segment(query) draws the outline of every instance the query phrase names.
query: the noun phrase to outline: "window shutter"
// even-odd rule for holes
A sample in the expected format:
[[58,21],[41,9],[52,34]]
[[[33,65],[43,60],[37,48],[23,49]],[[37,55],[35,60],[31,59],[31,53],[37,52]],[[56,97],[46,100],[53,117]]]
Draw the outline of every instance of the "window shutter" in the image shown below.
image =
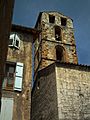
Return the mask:
[[22,91],[22,86],[23,72],[23,63],[17,62],[16,67],[15,81],[14,86],[14,90],[21,91]]
[[18,36],[17,35],[16,33],[15,40],[15,47],[18,48],[20,47],[20,40]]
[[15,34],[11,34],[9,38],[9,46],[13,46],[14,44],[14,38]]

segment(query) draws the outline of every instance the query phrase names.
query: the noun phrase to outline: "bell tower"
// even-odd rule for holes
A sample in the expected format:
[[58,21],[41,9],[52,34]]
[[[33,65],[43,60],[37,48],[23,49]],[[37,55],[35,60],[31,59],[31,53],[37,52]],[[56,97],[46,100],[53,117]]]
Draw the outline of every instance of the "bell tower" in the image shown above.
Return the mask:
[[69,17],[66,16],[61,13],[53,11],[48,11],[50,12],[40,12],[38,19],[35,26],[36,29],[41,30],[41,32],[38,38],[39,38],[34,41],[34,59],[35,71],[42,69],[56,61],[70,63],[77,64],[78,62],[76,50],[76,47],[74,35],[73,20]]

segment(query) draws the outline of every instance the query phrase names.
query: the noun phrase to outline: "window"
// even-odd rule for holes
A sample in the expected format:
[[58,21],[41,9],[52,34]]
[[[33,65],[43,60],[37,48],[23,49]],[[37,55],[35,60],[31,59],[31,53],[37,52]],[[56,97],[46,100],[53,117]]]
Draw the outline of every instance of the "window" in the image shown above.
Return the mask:
[[67,19],[65,18],[61,18],[61,24],[62,26],[66,26],[67,22]]
[[2,85],[3,89],[9,90],[13,90],[22,91],[22,84],[23,70],[23,63],[18,62],[16,63],[8,62],[10,63],[6,63],[5,74],[5,76],[3,82],[3,87]]
[[13,38],[9,39],[9,45],[13,45],[13,39],[11,39]]
[[55,29],[55,38],[57,41],[61,41],[61,30],[59,26],[56,26]]
[[49,23],[55,23],[55,16],[51,15],[49,15]]
[[63,59],[63,50],[62,46],[56,46],[56,59],[57,61],[61,61],[62,63]]
[[18,40],[14,41],[17,42],[15,44],[18,48],[19,44],[19,41]]
[[15,63],[11,63],[13,64],[6,64],[5,73],[5,75],[3,83],[3,88],[8,89],[8,90],[13,89],[14,82],[15,78],[15,67],[16,67]]
[[20,40],[17,34],[11,34],[9,40],[9,46],[12,47],[19,48],[20,46]]

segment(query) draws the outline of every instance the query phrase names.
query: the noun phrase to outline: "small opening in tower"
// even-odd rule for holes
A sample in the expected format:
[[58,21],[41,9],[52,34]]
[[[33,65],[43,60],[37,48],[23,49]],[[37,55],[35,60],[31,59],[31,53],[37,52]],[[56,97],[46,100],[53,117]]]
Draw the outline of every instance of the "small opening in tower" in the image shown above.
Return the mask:
[[63,60],[63,50],[62,46],[56,46],[56,60],[62,62]]
[[62,26],[66,26],[67,24],[67,19],[66,18],[62,18],[61,16],[61,24]]
[[61,30],[59,26],[56,26],[55,29],[55,38],[57,41],[61,41]]
[[55,16],[51,15],[49,15],[49,23],[55,23]]

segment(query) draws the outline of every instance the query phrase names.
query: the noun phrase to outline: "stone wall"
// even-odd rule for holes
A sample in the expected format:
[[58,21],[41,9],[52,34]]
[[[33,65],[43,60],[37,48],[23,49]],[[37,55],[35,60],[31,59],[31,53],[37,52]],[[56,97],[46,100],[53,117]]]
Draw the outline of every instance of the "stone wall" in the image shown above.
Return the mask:
[[[73,20],[70,18],[60,13],[56,12],[52,12],[54,11],[50,12],[42,12],[40,17],[39,18],[37,22],[37,26],[36,27],[37,29],[41,29],[41,40],[39,39],[36,40],[34,44],[35,46],[35,53],[39,53],[38,58],[36,54],[34,55],[36,55],[34,61],[35,59],[35,71],[37,68],[40,69],[41,69],[51,64],[55,61],[57,60],[56,55],[56,48],[57,46],[61,46],[63,49],[63,58],[62,62],[74,63],[77,64],[78,62],[78,60],[76,50],[75,40],[74,35]],[[56,26],[60,28],[61,32],[61,40],[59,41],[56,40],[55,35],[55,28]],[[55,17],[55,19],[54,23],[50,23],[49,20],[49,15],[51,15]],[[67,22],[66,26],[62,26],[61,23],[61,18],[65,18]],[[41,62],[37,62],[39,61],[38,60],[41,55]],[[42,64],[39,66],[38,66],[39,64],[40,63]],[[40,50],[41,52],[38,51]]]
[[38,74],[35,84],[35,85],[32,91],[32,101],[31,120],[37,120],[35,119],[42,120],[40,119],[47,120],[89,120],[90,118],[90,67],[85,66],[81,65],[70,64],[62,63],[58,63],[50,65],[49,66],[39,71]]
[[14,90],[8,92],[7,90],[3,90],[3,97],[9,97],[14,98],[14,102],[13,115],[13,120],[30,120],[30,116],[31,102],[31,88],[32,84],[31,86],[32,78],[32,35],[30,33],[19,31],[21,30],[12,30],[13,34],[14,32],[19,36],[20,40],[20,48],[18,49],[14,47],[8,47],[7,61],[12,62],[20,62],[24,64],[23,79],[23,87],[21,92],[16,91],[12,91]]
[[[44,66],[48,66],[48,65],[52,64],[52,61],[57,61],[56,56],[56,46],[60,45],[60,43],[56,42],[49,41],[45,40],[43,40],[42,43],[42,59],[46,60],[46,63],[43,63],[42,61],[42,67],[41,65],[42,69]],[[75,62],[76,64],[77,58],[75,57],[73,57],[73,55],[77,56],[72,52],[76,52],[74,50],[77,48],[75,46],[71,46],[63,44],[62,43],[62,47],[66,50],[64,50],[64,58],[62,62],[67,62],[68,63],[69,62],[74,63]]]
[[28,33],[24,33],[19,31],[12,31],[14,34],[14,32],[19,36],[20,40],[20,48],[19,49],[11,47],[8,47],[7,61],[16,62],[20,62],[24,64],[24,73],[26,87],[28,85],[28,81],[32,82],[30,81],[32,77],[32,37],[33,37],[30,33],[26,34]]
[[66,65],[65,64],[63,65],[57,64],[56,69],[56,78],[57,94],[58,104],[58,108],[59,120],[90,120],[90,68],[85,66]]
[[[42,57],[47,58],[47,56],[52,59],[56,60],[56,53],[55,49],[56,45],[60,45],[64,48],[65,52],[64,57],[64,59],[65,57],[64,62],[77,63],[77,59],[76,48],[75,43],[74,32],[73,23],[72,19],[71,19],[68,17],[58,13],[59,12],[49,12],[51,13],[47,12],[49,13],[45,12],[47,13],[42,13],[41,21],[42,35],[42,39],[44,39],[45,44],[43,44],[42,51],[45,51],[45,49],[47,53],[43,54]],[[61,30],[61,39],[63,40],[59,41],[56,41],[55,36],[55,26],[59,26]],[[63,17],[67,19],[67,24],[66,26],[62,26],[61,23],[61,17]],[[49,15],[51,15],[55,16],[55,23],[51,24],[53,23],[49,23]],[[45,40],[49,40],[47,41],[45,43]]]
[[[35,55],[34,59],[35,65],[35,72],[37,72],[37,77],[34,88],[32,92],[32,104],[31,119],[34,120],[38,119],[39,120],[41,119],[46,120],[74,120],[89,120],[90,118],[90,90],[90,79],[89,81],[90,75],[90,66],[78,65],[78,60],[77,56],[76,49],[74,34],[73,22],[72,19],[57,12],[42,12],[39,17],[37,23],[35,27],[42,30],[41,35],[41,40],[37,39],[34,44],[35,46]],[[56,58],[56,46],[60,46],[64,49],[63,56],[63,61],[58,61]],[[57,41],[55,37],[55,27],[58,26],[61,30],[61,40]],[[61,19],[62,17],[67,19],[67,24],[64,26],[61,25]],[[49,20],[49,15],[50,15],[54,16],[55,20],[52,24]],[[55,115],[54,113],[52,118],[52,113],[51,115],[53,109],[59,109],[57,110],[59,111],[55,110]],[[56,67],[53,65],[55,64],[51,65],[51,64],[56,62]],[[52,102],[55,106],[51,107],[53,106],[49,103]],[[55,68],[55,69],[56,70],[52,72],[52,68]],[[41,57],[41,61],[39,61],[40,56]],[[52,94],[55,93],[54,95]]]
[[55,73],[55,69],[54,65],[50,65],[52,66],[47,67],[44,69],[38,72],[37,80],[35,82],[35,86],[33,87],[32,94],[32,99],[31,104],[32,102],[31,109],[31,120],[58,120],[58,116],[57,101],[56,85],[56,83],[55,78],[56,80]]

